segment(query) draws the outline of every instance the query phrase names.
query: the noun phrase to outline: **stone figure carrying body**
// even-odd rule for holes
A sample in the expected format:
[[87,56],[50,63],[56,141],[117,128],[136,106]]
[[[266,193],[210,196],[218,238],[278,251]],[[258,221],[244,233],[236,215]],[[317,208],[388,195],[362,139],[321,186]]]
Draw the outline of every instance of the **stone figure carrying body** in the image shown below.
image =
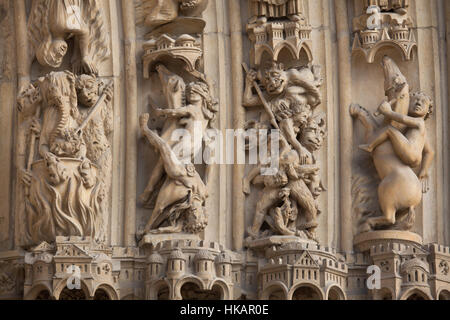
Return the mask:
[[178,233],[184,231],[195,234],[203,231],[207,225],[208,217],[204,208],[206,199],[208,195],[206,187],[203,181],[196,170],[193,164],[183,164],[178,158],[171,148],[169,144],[156,133],[147,128],[147,123],[149,118],[149,114],[143,114],[140,118],[140,124],[142,132],[155,149],[159,152],[167,176],[159,192],[154,209],[151,216],[144,229],[144,233]]
[[[64,72],[53,72],[42,78],[22,92],[18,99],[19,110],[28,113],[33,112],[36,116],[31,122],[30,131],[38,140],[38,160],[34,161],[34,142],[30,141],[29,157],[31,166],[23,170],[22,177],[26,190],[27,236],[29,242],[36,243],[43,241],[53,242],[57,236],[90,236],[99,241],[105,241],[103,217],[106,211],[105,200],[106,190],[109,186],[106,178],[110,173],[105,161],[99,161],[110,150],[109,143],[100,152],[97,148],[100,136],[105,140],[109,133],[100,121],[103,116],[110,118],[112,107],[112,89],[107,87],[100,96],[99,84],[95,77],[85,76],[78,78],[68,70]],[[83,121],[87,121],[85,127],[79,128]],[[83,107],[78,104],[79,100],[83,103]],[[82,109],[87,107],[89,111]]]
[[72,60],[71,62],[74,73],[98,74],[98,65],[109,56],[108,34],[104,27],[103,15],[101,13],[98,0],[33,0],[32,7],[28,23],[28,32],[30,41],[38,62],[44,66],[54,68],[60,68],[64,58],[68,51],[68,40],[73,38],[74,47]]
[[[316,239],[315,231],[318,225],[316,219],[319,212],[316,199],[322,190],[319,175],[319,168],[313,154],[322,144],[323,140],[325,123],[323,117],[313,116],[314,108],[320,104],[321,98],[319,90],[321,83],[318,66],[306,67],[284,71],[282,64],[272,63],[264,75],[263,83],[266,91],[264,96],[253,95],[252,87],[257,75],[255,71],[250,71],[247,76],[244,98],[244,105],[248,107],[267,104],[280,130],[281,140],[281,148],[279,158],[279,168],[277,174],[264,176],[260,175],[262,166],[258,166],[252,169],[244,180],[243,188],[246,194],[250,194],[250,183],[264,185],[261,196],[256,205],[256,210],[252,227],[247,230],[251,238],[261,237],[259,233],[264,221],[271,225],[272,232],[277,234],[303,236],[310,239]],[[270,120],[271,116],[266,113],[261,116],[259,126],[268,127],[276,125]],[[291,221],[295,216],[295,222]],[[303,223],[299,223],[301,217]]]
[[[421,92],[410,95],[407,81],[393,61],[387,56],[382,59],[385,73],[385,89],[389,102],[383,102],[378,109],[378,113],[384,116],[384,122],[380,124],[364,109],[358,105],[351,105],[350,110],[351,115],[359,119],[365,128],[367,144],[359,147],[371,153],[378,174],[381,181],[378,188],[378,195],[382,216],[369,218],[362,225],[362,231],[380,228],[392,228],[408,230],[413,226],[415,215],[415,208],[420,204],[422,197],[422,187],[419,179],[426,179],[434,154],[426,138],[425,120],[431,112],[431,99]],[[418,177],[412,169],[421,166]]]
[[[190,139],[194,137],[198,129],[202,135],[211,127],[211,122],[215,119],[216,107],[217,102],[212,98],[207,84],[203,82],[191,82],[186,86],[183,79],[167,70],[162,64],[156,67],[160,78],[168,105],[165,109],[153,108],[153,116],[166,118],[161,134],[156,137],[154,132],[149,132],[147,125],[149,114],[141,115],[141,130],[143,134],[154,147],[160,156],[152,172],[146,188],[140,198],[145,207],[154,209],[143,233],[175,233],[183,231],[191,233],[199,233],[206,227],[207,217],[204,208],[207,193],[205,188],[210,174],[211,166],[206,167],[204,183],[193,165],[195,156],[202,151],[202,144],[191,143],[188,151],[184,144],[184,139],[174,141],[171,136],[175,129],[183,129]],[[156,197],[155,204],[151,201]],[[200,136],[200,141],[204,140]]]

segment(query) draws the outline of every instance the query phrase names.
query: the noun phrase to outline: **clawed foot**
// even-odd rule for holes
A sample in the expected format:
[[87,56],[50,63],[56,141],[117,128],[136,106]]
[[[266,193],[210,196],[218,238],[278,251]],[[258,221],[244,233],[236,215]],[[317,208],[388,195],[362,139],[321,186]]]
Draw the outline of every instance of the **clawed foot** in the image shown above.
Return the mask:
[[148,113],[145,113],[141,115],[139,119],[140,127],[142,129],[146,129],[147,127],[150,116]]
[[358,116],[362,111],[363,109],[360,105],[356,104],[351,104],[350,109],[349,108],[351,116],[354,117]]
[[370,146],[371,145],[366,144],[362,144],[358,146],[358,148],[369,153],[372,153],[373,150],[372,149]]

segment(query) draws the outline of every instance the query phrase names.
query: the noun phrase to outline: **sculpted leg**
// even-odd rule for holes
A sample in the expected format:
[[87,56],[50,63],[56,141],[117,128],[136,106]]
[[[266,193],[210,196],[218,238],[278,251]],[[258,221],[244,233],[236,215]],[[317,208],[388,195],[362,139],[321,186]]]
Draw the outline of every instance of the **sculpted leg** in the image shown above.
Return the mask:
[[317,213],[317,209],[316,205],[315,200],[309,189],[302,179],[292,182],[288,185],[291,190],[291,194],[295,201],[303,208],[303,212],[305,217],[306,223],[305,221],[304,229],[310,229],[314,230],[317,226],[317,220],[316,222]]
[[373,118],[369,112],[361,106],[357,104],[352,104],[350,107],[350,112],[351,116],[356,118],[360,120],[366,130],[366,140],[367,140],[373,135],[373,131],[378,127],[378,125]]
[[161,179],[163,177],[164,171],[164,166],[161,158],[159,158],[159,159],[155,167],[154,167],[150,177],[147,185],[144,191],[140,197],[140,201],[144,204],[148,202],[153,192],[156,185]]
[[178,159],[166,141],[165,141],[154,132],[149,129],[146,124],[147,124],[149,118],[149,114],[143,114],[140,118],[140,122],[142,133],[146,136],[149,141],[160,153],[163,164],[167,175],[173,179],[178,179],[187,175],[186,170],[184,166]]
[[396,220],[395,215],[397,210],[395,204],[395,198],[396,194],[394,189],[396,188],[395,184],[395,180],[388,176],[380,184],[378,190],[378,194],[380,206],[383,213],[383,216],[368,219],[367,222],[371,228],[385,226],[391,226],[395,224]]
[[248,232],[251,237],[257,237],[261,227],[268,212],[268,211],[278,200],[279,189],[271,189],[264,188],[262,195],[261,200],[258,201],[252,227],[248,229]]
[[388,139],[389,139],[389,135],[388,133],[389,127],[385,128],[376,136],[371,139],[368,144],[359,145],[358,147],[362,150],[366,151],[370,153],[378,146]]
[[413,143],[406,138],[400,131],[393,127],[388,127],[387,133],[390,139],[396,154],[404,163],[413,167],[417,166],[417,164],[421,162],[423,148]]

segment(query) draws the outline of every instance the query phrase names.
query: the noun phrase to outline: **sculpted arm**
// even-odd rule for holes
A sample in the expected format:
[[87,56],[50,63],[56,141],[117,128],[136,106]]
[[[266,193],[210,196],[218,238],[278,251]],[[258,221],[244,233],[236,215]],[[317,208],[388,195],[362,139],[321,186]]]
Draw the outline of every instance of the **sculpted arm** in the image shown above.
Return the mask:
[[155,112],[157,116],[166,116],[170,118],[179,118],[186,117],[190,116],[190,112],[185,108],[180,108],[178,109],[156,109]]
[[405,125],[409,127],[419,128],[423,125],[423,120],[419,118],[416,118],[405,115],[392,111],[391,106],[389,103],[385,102],[379,107],[379,112],[384,115],[387,119],[395,121]]
[[423,152],[423,156],[421,169],[419,173],[419,178],[422,179],[426,178],[428,176],[428,172],[432,162],[434,158],[435,153],[427,139],[426,138]]
[[299,153],[299,156],[302,163],[304,163],[307,159],[311,157],[311,153],[303,147],[301,143],[298,141],[295,133],[293,124],[292,119],[283,119],[279,124],[282,134],[293,148]]
[[243,105],[246,107],[250,107],[257,106],[261,105],[261,102],[258,96],[253,94],[252,90],[253,84],[253,83],[256,79],[256,73],[254,70],[250,70],[247,75],[245,83],[245,87],[243,99]]
[[250,185],[256,177],[260,175],[261,166],[257,166],[253,168],[252,168],[246,177],[244,178],[243,183],[243,192],[246,194],[250,194]]

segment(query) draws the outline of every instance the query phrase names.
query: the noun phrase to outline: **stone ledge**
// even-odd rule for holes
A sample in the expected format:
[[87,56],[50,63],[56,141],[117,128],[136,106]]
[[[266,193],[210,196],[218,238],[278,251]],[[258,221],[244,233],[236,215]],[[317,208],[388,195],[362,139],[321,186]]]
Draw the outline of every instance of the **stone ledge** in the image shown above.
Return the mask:
[[367,232],[359,234],[354,237],[354,244],[356,249],[361,252],[368,251],[372,246],[377,244],[381,241],[390,240],[397,241],[401,243],[409,244],[422,245],[422,237],[418,234],[407,231],[391,230],[381,230],[379,231],[375,231]]

